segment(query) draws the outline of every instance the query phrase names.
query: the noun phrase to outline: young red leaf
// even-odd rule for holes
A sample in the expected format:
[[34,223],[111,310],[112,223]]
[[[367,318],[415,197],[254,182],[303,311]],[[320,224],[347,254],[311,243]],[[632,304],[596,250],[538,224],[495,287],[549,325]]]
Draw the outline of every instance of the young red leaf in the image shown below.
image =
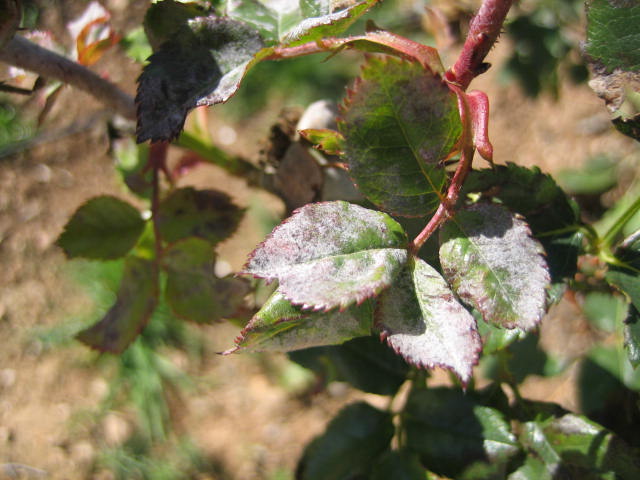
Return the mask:
[[462,129],[456,98],[439,76],[435,76],[416,61],[409,62],[389,57],[385,59],[371,57],[363,68],[362,73],[345,100],[339,128],[345,139],[345,156],[350,174],[360,190],[372,203],[390,212],[405,216],[424,216],[433,212],[440,203],[446,181],[446,173],[442,162],[451,152],[459,139]]
[[546,311],[546,299],[547,289],[550,285],[550,276],[544,257],[544,250],[538,241],[532,238],[528,225],[500,205],[481,203],[460,211],[444,225],[440,233],[440,260],[445,277],[459,297],[480,311],[485,321],[507,328],[517,327],[526,331],[535,328]]
[[77,336],[78,340],[99,351],[115,353],[120,353],[125,350],[138,335],[147,323],[157,304],[157,287],[152,262],[138,257],[128,257],[125,261],[124,273],[117,293],[116,302],[99,322],[91,327],[80,332]]
[[342,312],[336,310],[325,313],[309,312],[293,305],[279,292],[275,292],[251,320],[236,340],[236,347],[224,353],[232,353],[238,351],[290,351],[317,346],[341,344],[353,338],[370,335],[373,319],[373,309],[370,301],[358,306],[353,306]]
[[434,269],[421,259],[415,259],[399,277],[390,288],[381,295],[377,312],[377,323],[390,346],[408,362],[425,368],[443,367],[451,370],[466,384],[471,378],[473,366],[477,363],[482,345],[473,316],[458,302],[442,277]]
[[164,266],[168,274],[166,286],[165,297],[176,316],[201,323],[209,323],[233,315],[241,304],[244,297],[249,291],[247,280],[232,277],[218,278],[214,273],[214,264],[215,258],[212,246],[209,242],[198,238],[190,238],[180,241],[171,246],[164,255]]
[[407,259],[407,238],[401,226],[386,214],[341,201],[306,205],[298,210],[288,219],[275,229],[252,254],[242,273],[279,282],[279,291],[291,302],[304,308],[324,311],[337,307],[343,309],[354,303],[361,303],[364,299],[374,296],[391,284]]

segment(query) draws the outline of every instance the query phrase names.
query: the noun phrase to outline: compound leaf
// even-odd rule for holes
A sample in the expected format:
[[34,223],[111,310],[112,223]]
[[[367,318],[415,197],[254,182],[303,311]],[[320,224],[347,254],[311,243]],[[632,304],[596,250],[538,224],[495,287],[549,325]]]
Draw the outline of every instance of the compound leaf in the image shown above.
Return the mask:
[[470,394],[458,390],[443,388],[432,388],[425,390],[415,390],[411,392],[404,410],[407,447],[419,453],[424,464],[435,473],[455,479],[467,467],[478,461],[488,461],[492,463],[505,463],[520,450],[515,436],[511,432],[509,423],[500,411],[482,404]]
[[295,211],[293,215],[274,230],[252,254],[242,273],[270,280],[278,279],[279,283],[278,289],[289,301],[304,308],[325,311],[335,307],[345,308],[354,303],[361,303],[364,299],[374,296],[389,285],[400,271],[407,258],[407,237],[401,226],[386,214],[341,201],[307,205]]
[[381,395],[394,395],[405,381],[410,367],[376,336],[358,337],[341,345],[317,347],[296,351],[289,354],[290,359],[304,367],[312,370],[327,382],[334,381],[344,381],[365,392]]
[[81,257],[95,259],[113,259],[123,257],[134,246],[144,229],[145,223],[138,210],[129,204],[117,198],[109,196],[100,196],[89,200],[75,212],[56,242],[70,258]]
[[256,351],[278,351],[283,352],[324,345],[332,345],[342,343],[353,338],[370,335],[373,321],[373,309],[370,302],[366,302],[360,305],[351,307],[344,311],[331,311],[326,313],[306,312],[290,303],[283,295],[276,291],[254,316],[236,340],[236,347],[227,353],[231,353],[239,350]]
[[418,61],[410,62],[389,57],[385,59],[371,57],[365,65],[360,76],[344,101],[339,129],[345,138],[344,151],[350,174],[360,190],[371,202],[388,211],[402,216],[425,216],[437,209],[446,179],[446,173],[441,163],[452,151],[461,134],[462,128],[455,95],[449,90],[440,77],[429,72]]
[[550,280],[548,268],[543,257],[544,251],[540,244],[530,236],[530,230],[525,222],[517,218],[502,206],[481,203],[459,211],[440,231],[440,260],[445,276],[458,296],[478,310],[487,322],[509,328],[517,327],[523,330],[531,330],[539,323],[546,310],[546,293]]
[[99,351],[115,353],[120,353],[125,350],[138,335],[147,323],[157,304],[157,288],[152,261],[131,256],[126,258],[123,275],[117,294],[115,303],[100,321],[91,327],[80,332],[77,336],[78,340]]
[[229,237],[236,229],[245,211],[233,204],[229,196],[222,192],[214,190],[197,190],[191,187],[176,190],[161,202],[158,213],[158,226],[163,239],[169,242],[173,242],[190,237],[197,237],[206,240],[213,245]]
[[177,137],[183,127],[187,113],[196,106],[209,105],[225,102],[237,91],[240,82],[252,61],[258,60],[255,56],[264,46],[262,38],[252,27],[240,22],[211,15],[190,20],[185,24],[151,56],[139,79],[136,100],[138,111],[137,142],[171,140]]
[[457,300],[442,277],[422,259],[415,259],[388,290],[382,294],[377,312],[377,324],[383,329],[383,334],[390,346],[408,362],[420,366],[431,368],[438,366],[450,369],[466,384],[471,378],[473,366],[477,363],[479,354],[482,347],[474,318]]
[[331,2],[324,0],[286,0],[275,2],[268,0],[254,0],[236,1],[225,1],[226,13],[232,18],[243,22],[257,29],[265,41],[269,45],[281,44],[290,46],[312,41],[325,37],[339,34],[346,29],[370,8],[378,2],[378,0]]
[[381,411],[363,402],[359,402],[346,407],[331,421],[326,430],[321,436],[315,438],[306,448],[298,466],[296,479],[305,480],[346,480],[366,475],[370,470],[372,464],[382,452],[387,449],[394,433],[394,428],[390,413]]
[[168,273],[165,294],[165,298],[175,314],[179,317],[201,323],[209,323],[233,315],[241,304],[249,289],[248,283],[244,280],[232,277],[217,278],[214,273],[214,263],[215,259],[211,245],[207,241],[197,238],[189,238],[180,241],[171,246],[165,253],[163,259],[165,268]]

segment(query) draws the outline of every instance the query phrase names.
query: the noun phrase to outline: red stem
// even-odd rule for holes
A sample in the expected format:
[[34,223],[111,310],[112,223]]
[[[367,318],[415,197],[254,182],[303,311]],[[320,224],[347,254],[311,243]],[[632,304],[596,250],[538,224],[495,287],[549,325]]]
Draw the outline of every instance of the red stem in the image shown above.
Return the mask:
[[155,246],[155,258],[154,265],[159,274],[159,264],[163,254],[162,241],[161,234],[159,229],[158,220],[160,197],[160,186],[159,175],[160,171],[166,170],[166,161],[169,143],[164,141],[151,143],[150,147],[148,164],[152,170],[152,182],[151,217],[153,226]]
[[484,60],[502,31],[502,26],[509,10],[515,0],[484,0],[478,12],[471,22],[465,43],[456,63],[447,73],[447,80],[458,85],[462,90],[466,90],[473,78],[486,71],[488,67]]

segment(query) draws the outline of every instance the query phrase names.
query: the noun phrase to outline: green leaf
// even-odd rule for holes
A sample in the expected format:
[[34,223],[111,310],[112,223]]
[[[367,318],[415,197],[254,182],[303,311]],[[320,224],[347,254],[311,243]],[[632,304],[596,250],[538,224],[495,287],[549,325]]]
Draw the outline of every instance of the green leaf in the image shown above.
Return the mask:
[[603,64],[610,73],[613,69],[633,70],[640,71],[640,31],[637,27],[640,23],[640,3],[636,0],[590,0],[587,4],[587,14],[588,22],[586,51],[589,56]]
[[237,21],[212,15],[191,20],[183,26],[151,56],[139,79],[136,100],[138,111],[137,142],[171,140],[177,137],[183,127],[187,113],[198,105],[210,105],[225,102],[237,91],[240,82],[252,61],[259,61],[255,56],[264,46],[262,38],[252,27]]
[[214,263],[215,259],[212,247],[207,241],[196,238],[189,238],[173,244],[165,253],[163,259],[165,268],[168,274],[165,293],[166,300],[175,314],[179,317],[201,323],[209,323],[233,315],[242,303],[244,296],[249,292],[249,285],[245,280],[232,277],[217,278],[214,273]]
[[615,251],[616,256],[619,261],[618,265],[609,265],[609,269],[605,276],[606,280],[612,285],[628,296],[636,309],[640,311],[640,240],[636,240],[628,244],[624,244]]
[[407,258],[407,238],[400,225],[386,214],[341,201],[307,205],[294,212],[292,216],[275,229],[251,255],[242,274],[279,281],[278,291],[294,304],[304,308],[325,311],[335,307],[342,309],[376,295],[390,284],[402,268]]
[[572,414],[567,414],[558,418],[552,418],[538,422],[527,422],[522,426],[521,439],[524,445],[536,453],[544,463],[548,472],[555,478],[568,475],[572,478],[588,478],[597,479],[609,473],[614,473],[621,478],[631,480],[640,477],[640,456],[621,440],[601,426],[583,417]]
[[315,146],[314,147],[329,155],[339,155],[343,153],[344,147],[344,137],[339,132],[328,129],[307,129],[299,131],[299,134]]
[[421,259],[415,259],[393,284],[380,297],[376,319],[389,345],[409,363],[428,368],[432,368],[438,366],[452,370],[465,385],[471,378],[473,367],[478,361],[479,354],[482,347],[475,320],[472,316],[455,298],[445,281],[434,269]]
[[625,318],[628,310],[626,301],[619,296],[606,292],[593,291],[586,294],[583,302],[582,309],[587,319],[592,325],[601,330],[610,333],[615,331]]
[[528,456],[525,460],[524,464],[517,469],[517,470],[510,474],[507,480],[553,480],[552,476],[548,471],[543,462],[536,457]]
[[[610,347],[601,345],[597,345],[590,350],[587,355],[587,361],[591,362],[612,376],[631,390],[640,391],[640,370],[634,369],[628,360],[626,354],[623,350],[621,345],[614,347]],[[585,381],[590,381],[586,377]]]
[[406,380],[409,369],[408,365],[376,336],[368,336],[354,339],[341,345],[311,348],[294,352],[289,355],[292,360],[301,365],[312,370],[327,382],[334,381],[346,381],[354,387],[363,391],[380,395],[394,395]]
[[366,62],[360,77],[344,102],[339,129],[345,139],[345,156],[353,180],[368,200],[387,211],[404,216],[424,216],[433,212],[438,206],[446,181],[446,172],[441,162],[451,153],[462,132],[462,127],[455,96],[438,76],[434,76],[418,62],[408,62],[389,57],[384,59],[373,57]]
[[116,161],[116,169],[128,189],[133,193],[139,197],[147,200],[151,200],[153,189],[153,173],[152,169],[147,168],[149,159],[149,144],[136,144],[135,140],[130,137],[127,137],[113,141],[113,155]]
[[478,310],[487,322],[509,328],[516,327],[527,331],[536,327],[546,310],[546,293],[550,280],[547,266],[543,257],[544,251],[540,244],[531,237],[527,224],[499,205],[481,203],[461,210],[442,227],[440,234],[440,260],[445,276],[458,296]]
[[57,245],[61,247],[69,258],[81,257],[96,259],[113,259],[123,257],[136,243],[144,228],[145,223],[137,209],[123,201],[111,196],[100,196],[89,200],[78,209],[66,225],[63,232],[56,241]]
[[297,469],[296,477],[300,480],[349,480],[368,473],[373,463],[381,453],[387,449],[394,433],[394,429],[391,416],[388,412],[378,410],[363,402],[348,405],[330,422],[324,434],[316,438],[306,447]]
[[542,244],[545,250],[554,288],[573,278],[577,270],[577,258],[580,251],[583,237],[579,230],[580,224],[580,214],[577,204],[567,196],[549,175],[544,174],[536,167],[530,169],[510,163],[505,166],[495,166],[490,169],[472,171],[464,187],[465,193],[474,192],[484,192],[500,201],[510,210],[524,216],[531,229],[532,233]]
[[283,352],[317,346],[339,344],[356,337],[366,336],[370,335],[373,321],[373,309],[370,302],[366,302],[360,305],[351,307],[344,311],[333,311],[326,313],[306,312],[290,303],[279,292],[275,292],[250,321],[236,340],[236,347],[227,353],[244,350],[251,351],[278,351]]
[[629,360],[632,366],[636,369],[640,363],[640,314],[634,305],[630,305],[629,314],[625,322],[624,335],[624,345],[627,350]]
[[162,238],[170,243],[189,237],[197,237],[206,240],[213,245],[227,238],[235,232],[245,211],[235,205],[227,194],[214,190],[197,190],[191,187],[176,190],[161,202],[158,213],[158,225]]
[[146,12],[143,23],[145,32],[150,45],[152,46],[153,50],[158,50],[162,43],[170,38],[192,19],[197,17],[206,16],[208,12],[200,4],[193,2],[186,2],[171,0],[162,0],[151,4]]
[[483,357],[500,351],[506,348],[513,343],[525,337],[526,333],[518,328],[506,329],[498,327],[484,321],[479,313],[475,311],[478,331],[482,339],[483,348],[482,353]]
[[636,0],[591,0],[587,5],[587,17],[588,21],[586,51],[594,77],[589,84],[598,96],[604,99],[616,128],[630,137],[640,140],[640,32],[637,26],[640,22],[640,3]]
[[557,182],[569,193],[575,195],[600,195],[615,187],[618,181],[618,162],[606,155],[599,155],[588,159],[583,167],[579,169],[564,169],[556,174]]
[[275,3],[268,0],[246,0],[241,2],[235,1],[224,1],[227,15],[236,20],[242,21],[258,30],[265,41],[269,45],[281,44],[290,46],[317,40],[324,37],[336,35],[345,30],[379,0],[374,0],[339,2],[331,2],[324,0],[285,0]]
[[423,463],[429,470],[437,474],[455,478],[467,467],[478,461],[506,464],[509,459],[518,453],[519,449],[515,436],[511,433],[509,423],[501,412],[493,408],[483,405],[470,394],[458,390],[443,388],[433,388],[425,390],[413,390],[404,409],[407,447],[419,453]]
[[125,259],[124,273],[119,286],[115,303],[100,321],[91,327],[80,332],[77,336],[78,340],[99,351],[115,353],[120,353],[126,349],[146,325],[157,304],[157,286],[152,262],[141,258],[131,256]]
[[431,477],[421,464],[418,456],[415,454],[406,450],[395,450],[386,452],[373,467],[371,480],[427,480]]

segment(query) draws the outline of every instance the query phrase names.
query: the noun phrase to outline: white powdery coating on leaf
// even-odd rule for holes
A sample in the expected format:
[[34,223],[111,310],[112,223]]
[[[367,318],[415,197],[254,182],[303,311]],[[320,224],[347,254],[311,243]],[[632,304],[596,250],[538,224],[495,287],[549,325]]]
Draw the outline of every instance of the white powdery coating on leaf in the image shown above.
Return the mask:
[[405,271],[391,288],[382,295],[380,302],[380,322],[388,344],[407,361],[415,365],[431,368],[438,366],[452,370],[465,384],[470,380],[473,366],[478,362],[481,343],[474,318],[456,299],[444,280],[435,270],[422,260],[417,259],[412,274]]
[[538,241],[532,238],[528,225],[501,206],[490,204],[476,204],[458,213],[444,228],[441,235],[440,259],[444,274],[457,294],[480,311],[486,321],[509,328],[517,327],[527,331],[536,327],[546,310],[546,291],[550,283],[550,277],[544,255],[544,250]]
[[353,303],[359,303],[375,295],[391,284],[407,259],[407,251],[402,249],[378,249],[346,255],[333,256],[293,266],[285,277],[281,278],[278,291],[294,304],[315,310],[326,310],[336,307],[344,308]]
[[284,36],[281,40],[285,43],[292,42],[303,36],[316,27],[326,25],[330,25],[340,20],[348,18],[351,14],[350,7],[349,9],[329,14],[319,17],[314,17],[308,18],[302,21],[294,28],[288,32]]
[[340,201],[306,205],[297,211],[288,219],[275,229],[267,238],[252,254],[242,273],[249,274],[262,278],[282,280],[294,266],[331,256],[347,254],[370,249],[391,248],[404,248],[407,240],[397,233],[402,229],[398,226],[393,232],[389,227],[390,217],[382,213]]
[[[260,352],[287,352],[312,347],[341,344],[356,337],[364,336],[370,334],[370,330],[364,328],[359,320],[348,310],[344,312],[335,311],[324,314],[310,314],[308,318],[290,322],[291,328],[282,330],[273,335],[267,335],[244,348],[242,340],[238,344],[240,350]],[[252,331],[244,333],[247,341],[251,341]]]

